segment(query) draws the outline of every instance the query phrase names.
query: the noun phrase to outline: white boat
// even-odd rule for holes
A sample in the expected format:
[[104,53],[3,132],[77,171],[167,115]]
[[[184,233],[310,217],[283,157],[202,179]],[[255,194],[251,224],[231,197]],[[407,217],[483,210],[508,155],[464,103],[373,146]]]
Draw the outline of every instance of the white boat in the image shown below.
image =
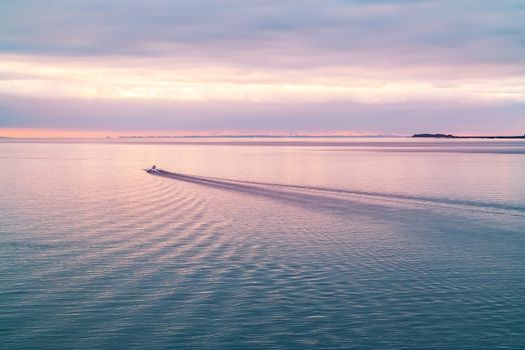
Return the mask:
[[160,171],[155,165],[154,166],[150,168],[144,169],[147,173],[159,173]]

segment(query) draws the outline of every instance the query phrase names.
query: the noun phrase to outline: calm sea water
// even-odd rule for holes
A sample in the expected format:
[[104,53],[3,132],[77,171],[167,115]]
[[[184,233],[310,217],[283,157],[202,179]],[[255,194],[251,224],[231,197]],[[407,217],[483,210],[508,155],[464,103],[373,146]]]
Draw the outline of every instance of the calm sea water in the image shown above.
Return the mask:
[[[525,142],[386,139],[186,139],[154,140],[62,141],[0,142],[0,348],[5,349],[464,349],[525,349]],[[167,172],[152,176],[141,170],[155,163]]]

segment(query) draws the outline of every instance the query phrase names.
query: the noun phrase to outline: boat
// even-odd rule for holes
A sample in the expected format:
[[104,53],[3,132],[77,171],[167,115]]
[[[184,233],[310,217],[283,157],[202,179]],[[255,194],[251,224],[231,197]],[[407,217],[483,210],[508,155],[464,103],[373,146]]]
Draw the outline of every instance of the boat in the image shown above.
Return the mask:
[[154,166],[150,168],[144,169],[147,173],[160,173],[160,171],[156,166],[155,164]]

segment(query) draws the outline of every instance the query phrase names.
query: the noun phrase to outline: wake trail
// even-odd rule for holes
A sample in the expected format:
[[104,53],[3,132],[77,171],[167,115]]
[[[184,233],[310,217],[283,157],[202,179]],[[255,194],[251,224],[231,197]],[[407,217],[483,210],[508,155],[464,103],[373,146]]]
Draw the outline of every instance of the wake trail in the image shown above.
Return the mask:
[[393,193],[385,193],[369,191],[334,188],[315,186],[286,184],[232,179],[181,174],[163,170],[159,170],[155,175],[161,176],[183,181],[197,183],[245,192],[250,192],[254,194],[261,194],[265,189],[258,186],[295,190],[299,190],[325,194],[355,196],[377,199],[390,202],[407,203],[418,205],[449,208],[453,206],[463,210],[494,214],[503,214],[522,217],[525,217],[525,206],[456,199],[424,196],[417,196],[405,194]]

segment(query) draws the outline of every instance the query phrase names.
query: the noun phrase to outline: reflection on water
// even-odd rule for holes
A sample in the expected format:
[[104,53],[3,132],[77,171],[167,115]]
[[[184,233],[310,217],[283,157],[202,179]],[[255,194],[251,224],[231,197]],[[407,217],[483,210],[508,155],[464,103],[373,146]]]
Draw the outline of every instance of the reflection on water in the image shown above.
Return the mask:
[[[170,140],[155,140],[67,143],[0,143],[0,330],[3,346],[9,349],[43,348],[58,349],[142,348],[367,349],[472,349],[521,348],[525,341],[525,264],[523,253],[525,246],[525,143],[504,141],[477,141],[347,140]],[[140,170],[154,163],[167,171],[154,177]]]

